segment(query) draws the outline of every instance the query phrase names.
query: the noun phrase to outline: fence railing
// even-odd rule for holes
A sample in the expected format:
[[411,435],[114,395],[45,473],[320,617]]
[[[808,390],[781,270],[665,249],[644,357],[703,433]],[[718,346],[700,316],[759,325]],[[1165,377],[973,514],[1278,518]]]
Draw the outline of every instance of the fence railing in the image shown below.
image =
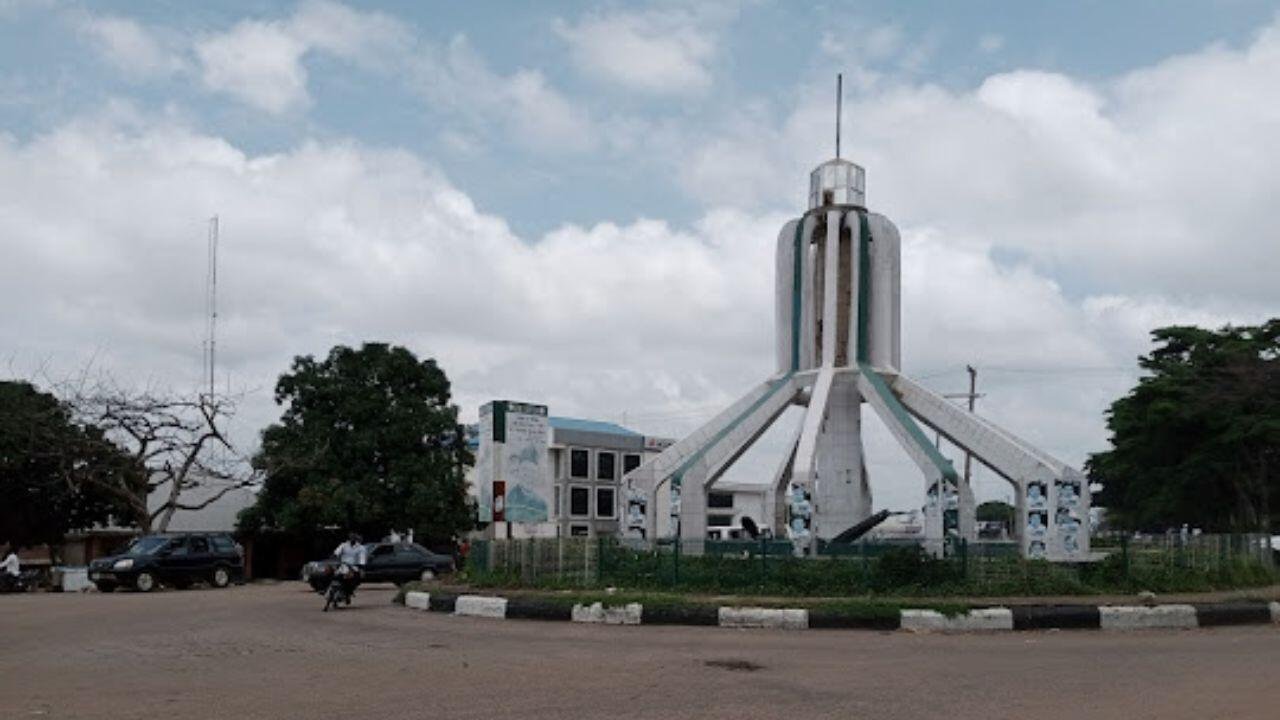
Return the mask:
[[705,541],[692,553],[689,544],[671,540],[646,545],[610,538],[560,538],[476,541],[472,544],[465,568],[471,581],[491,585],[554,588],[594,588],[611,586],[640,590],[676,590],[845,596],[874,593],[927,594],[1072,594],[1150,590],[1157,592],[1196,591],[1265,585],[1278,581],[1274,555],[1264,535],[1133,536],[1111,535],[1093,538],[1098,561],[1065,565],[1021,558],[1014,543],[954,543],[946,558],[932,559],[911,543],[855,543],[847,545],[820,545],[817,557],[795,557],[789,541]]

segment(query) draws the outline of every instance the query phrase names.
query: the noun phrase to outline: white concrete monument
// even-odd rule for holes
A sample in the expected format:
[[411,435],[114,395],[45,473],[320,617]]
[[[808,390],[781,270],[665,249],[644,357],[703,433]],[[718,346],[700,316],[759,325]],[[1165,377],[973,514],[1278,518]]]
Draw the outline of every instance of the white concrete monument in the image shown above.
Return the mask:
[[[626,476],[633,489],[648,495],[653,509],[659,488],[669,483],[678,535],[694,553],[706,537],[706,496],[717,479],[793,404],[805,407],[804,418],[773,481],[774,528],[785,529],[798,548],[810,552],[816,539],[829,540],[873,513],[861,436],[863,403],[869,404],[924,475],[926,548],[940,554],[947,534],[975,540],[974,494],[917,423],[917,419],[994,470],[1014,487],[1018,536],[1024,556],[1076,561],[1088,555],[1089,490],[1083,475],[1026,442],[909,379],[900,372],[900,239],[892,221],[866,209],[864,169],[838,157],[821,165],[811,173],[808,212],[781,228],[776,250],[776,373],[706,424]],[[647,516],[648,537],[655,538],[656,516]]]

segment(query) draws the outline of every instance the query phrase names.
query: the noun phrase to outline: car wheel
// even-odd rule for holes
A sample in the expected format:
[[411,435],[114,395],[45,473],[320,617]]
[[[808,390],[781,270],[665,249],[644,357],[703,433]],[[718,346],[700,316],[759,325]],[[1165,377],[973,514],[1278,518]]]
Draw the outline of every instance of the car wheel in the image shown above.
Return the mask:
[[227,587],[230,583],[230,573],[226,567],[218,567],[214,569],[211,579],[213,587],[221,589]]
[[99,592],[108,593],[113,592],[116,588],[116,583],[101,582],[95,584]]
[[420,575],[420,580],[424,582],[428,582],[434,580],[436,577],[436,573],[433,569],[427,568],[422,571]]
[[139,573],[135,579],[134,585],[137,590],[144,593],[152,591],[156,585],[155,577],[149,572],[144,572]]

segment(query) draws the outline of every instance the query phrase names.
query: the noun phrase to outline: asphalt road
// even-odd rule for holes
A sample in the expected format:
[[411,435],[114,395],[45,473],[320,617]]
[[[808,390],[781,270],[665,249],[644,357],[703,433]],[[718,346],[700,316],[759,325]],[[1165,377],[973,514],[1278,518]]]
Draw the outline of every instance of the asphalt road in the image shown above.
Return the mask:
[[352,608],[324,614],[321,599],[296,582],[290,584],[136,594],[0,596],[0,718],[353,718],[738,718],[937,718],[1132,719],[1219,718],[1274,720],[1280,716],[1280,627],[1122,633],[1088,631],[955,635],[919,635],[857,631],[749,631],[714,628],[585,626],[566,623],[485,620],[411,611],[389,605],[391,588],[362,588]]

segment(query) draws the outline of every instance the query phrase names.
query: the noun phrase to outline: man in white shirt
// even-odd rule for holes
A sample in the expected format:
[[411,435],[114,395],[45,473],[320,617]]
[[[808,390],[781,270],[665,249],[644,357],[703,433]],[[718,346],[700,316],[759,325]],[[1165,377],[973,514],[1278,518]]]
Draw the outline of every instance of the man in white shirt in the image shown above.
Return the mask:
[[16,546],[10,545],[2,562],[0,562],[0,585],[6,589],[17,586],[20,578],[20,561],[16,553]]
[[353,596],[354,592],[360,581],[363,572],[363,568],[367,561],[367,552],[361,541],[361,537],[353,531],[349,536],[347,541],[339,545],[334,551],[334,555],[340,562],[353,568],[354,572],[342,581],[348,604]]
[[0,562],[0,569],[3,569],[4,574],[13,578],[20,576],[20,561],[16,553],[16,547],[11,545],[8,549],[8,553],[4,558],[3,562]]
[[348,564],[358,568],[363,568],[367,561],[367,552],[361,541],[359,534],[352,532],[349,536],[348,540],[337,547],[333,554],[340,562]]

